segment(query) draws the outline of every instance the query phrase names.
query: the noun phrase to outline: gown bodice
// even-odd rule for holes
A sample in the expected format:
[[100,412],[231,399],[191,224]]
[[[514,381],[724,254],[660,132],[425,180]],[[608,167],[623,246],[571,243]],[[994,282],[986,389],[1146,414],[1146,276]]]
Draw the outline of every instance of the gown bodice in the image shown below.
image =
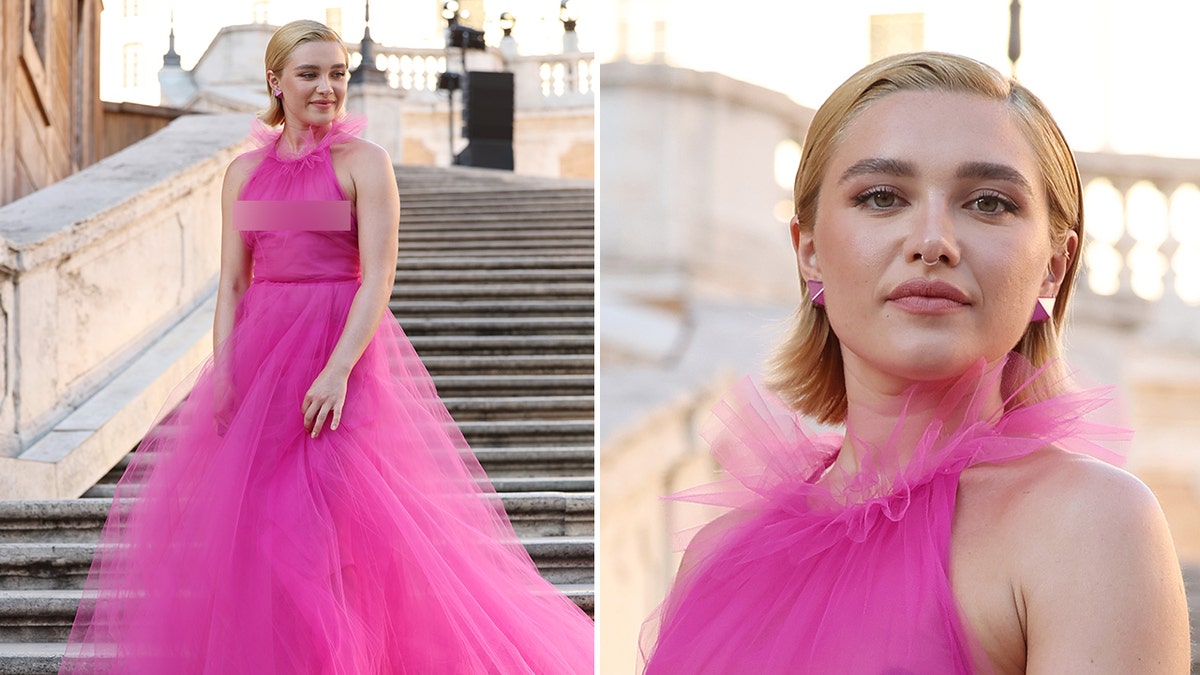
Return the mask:
[[305,208],[305,202],[345,202],[347,198],[338,181],[332,162],[332,145],[352,139],[360,130],[362,122],[352,117],[335,121],[318,140],[311,131],[302,149],[294,155],[285,154],[278,148],[281,132],[277,130],[257,130],[252,136],[263,145],[249,153],[260,159],[239,196],[240,201],[276,202],[263,214],[271,216],[256,223],[246,223],[239,233],[252,255],[254,282],[352,281],[361,277],[356,214],[351,209],[348,226],[345,222],[319,223],[319,229],[306,229],[296,210]]

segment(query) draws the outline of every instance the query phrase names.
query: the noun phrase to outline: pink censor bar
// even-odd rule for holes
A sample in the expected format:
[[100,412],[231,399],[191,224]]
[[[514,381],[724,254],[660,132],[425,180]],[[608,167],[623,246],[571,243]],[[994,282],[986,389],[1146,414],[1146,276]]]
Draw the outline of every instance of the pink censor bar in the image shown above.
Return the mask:
[[350,202],[343,200],[292,200],[284,201],[256,200],[244,201],[234,201],[232,216],[233,230],[238,231],[351,231]]

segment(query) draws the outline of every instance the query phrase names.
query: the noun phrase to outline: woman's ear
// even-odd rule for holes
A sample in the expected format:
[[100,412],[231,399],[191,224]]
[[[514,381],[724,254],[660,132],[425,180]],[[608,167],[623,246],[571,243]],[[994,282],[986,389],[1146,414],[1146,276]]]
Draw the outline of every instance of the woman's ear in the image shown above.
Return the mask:
[[1040,297],[1049,298],[1056,297],[1071,261],[1078,253],[1079,241],[1078,234],[1072,230],[1068,234],[1061,248],[1054,253],[1050,259],[1048,273],[1039,292]]
[[273,71],[269,69],[266,72],[268,85],[273,89],[280,89],[279,80],[276,76]]
[[805,229],[800,227],[798,217],[794,216],[790,222],[790,229],[792,242],[800,275],[805,281],[822,281],[820,268],[815,248],[812,228]]

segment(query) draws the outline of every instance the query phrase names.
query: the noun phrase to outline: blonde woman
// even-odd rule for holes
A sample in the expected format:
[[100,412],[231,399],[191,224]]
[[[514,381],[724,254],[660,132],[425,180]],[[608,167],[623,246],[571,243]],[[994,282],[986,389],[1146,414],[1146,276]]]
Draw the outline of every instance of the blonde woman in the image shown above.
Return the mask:
[[[949,54],[919,53],[883,59],[849,78],[819,109],[808,132],[796,181],[791,235],[804,292],[792,332],[774,360],[765,391],[747,382],[718,410],[709,438],[730,480],[684,496],[731,507],[691,542],[672,590],[646,634],[646,673],[853,673],[1186,673],[1190,654],[1182,576],[1161,511],[1153,495],[1135,478],[1105,462],[1120,459],[1098,442],[1121,434],[1088,418],[1105,400],[1105,392],[1072,389],[1059,358],[1061,332],[1084,237],[1080,183],[1069,147],[1043,104],[1027,89],[980,62]],[[803,426],[801,415],[844,426],[845,433],[819,436]]]
[[221,266],[212,361],[205,365],[185,402],[148,434],[120,486],[87,585],[90,598],[79,609],[62,673],[346,674],[591,673],[593,626],[587,616],[539,575],[408,340],[386,309],[396,269],[399,202],[392,163],[384,149],[357,137],[363,122],[344,115],[349,57],[338,34],[318,22],[298,21],[279,28],[267,46],[265,78],[271,105],[255,137],[260,147],[235,159],[225,175]]

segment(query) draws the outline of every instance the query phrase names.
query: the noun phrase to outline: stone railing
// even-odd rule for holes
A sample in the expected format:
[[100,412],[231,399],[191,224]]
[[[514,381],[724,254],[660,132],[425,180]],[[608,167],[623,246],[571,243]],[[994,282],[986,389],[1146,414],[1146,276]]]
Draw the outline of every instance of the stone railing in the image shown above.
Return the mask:
[[1152,332],[1172,342],[1185,341],[1200,348],[1200,331],[1194,330],[1200,319],[1200,160],[1103,153],[1076,153],[1084,190],[1086,239],[1077,313]]
[[[485,51],[472,51],[467,53],[467,68],[473,70],[512,70],[516,84],[515,107],[518,112],[550,108],[592,105],[594,100],[594,84],[595,62],[593,53],[585,52],[551,55],[533,55],[517,56],[509,62],[498,49],[490,48]],[[436,96],[438,75],[447,70],[458,72],[462,70],[461,55],[457,49],[420,49],[384,46],[376,46],[376,65],[387,73],[392,87],[404,90],[414,96]],[[361,60],[361,52],[351,49],[351,63],[354,68]]]
[[252,118],[248,115],[189,115],[177,119],[161,131],[60,182],[0,208],[0,343],[4,356],[3,396],[0,400],[0,499],[70,497],[81,494],[135,445],[168,396],[210,351],[212,300],[220,249],[220,189],[225,169],[241,147]]

